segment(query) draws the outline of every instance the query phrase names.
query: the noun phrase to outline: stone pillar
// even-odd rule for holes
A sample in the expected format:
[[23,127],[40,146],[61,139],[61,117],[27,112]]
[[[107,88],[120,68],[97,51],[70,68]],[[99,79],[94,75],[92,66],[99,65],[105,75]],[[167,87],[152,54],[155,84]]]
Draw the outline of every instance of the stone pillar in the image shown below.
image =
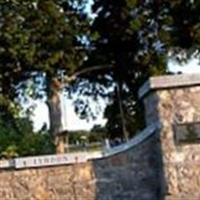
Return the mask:
[[[191,198],[191,189],[187,189],[191,184],[195,188],[200,187],[200,176],[195,181],[189,178],[189,173],[188,168],[184,164],[190,160],[194,164],[194,160],[191,158],[191,154],[194,157],[200,153],[200,145],[195,144],[181,145],[177,145],[175,138],[175,128],[181,124],[188,123],[196,123],[200,122],[200,74],[182,74],[180,75],[170,75],[150,78],[141,88],[139,92],[140,98],[143,98],[145,106],[145,114],[146,124],[149,125],[156,122],[160,122],[161,126],[160,137],[160,141],[163,164],[163,170],[166,184],[163,188],[164,195],[167,199],[180,198]],[[195,169],[200,173],[200,166]],[[183,166],[181,171],[179,166]],[[188,179],[186,182],[186,177],[188,174]],[[199,165],[200,163],[200,157],[199,159]],[[192,164],[190,168],[193,168]],[[200,194],[198,194],[200,198]]]

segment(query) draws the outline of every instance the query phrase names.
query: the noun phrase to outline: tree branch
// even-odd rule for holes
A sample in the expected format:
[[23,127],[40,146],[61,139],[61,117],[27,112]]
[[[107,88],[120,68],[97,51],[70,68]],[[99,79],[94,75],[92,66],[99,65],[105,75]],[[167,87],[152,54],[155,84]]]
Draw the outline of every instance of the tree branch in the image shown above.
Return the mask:
[[76,72],[70,76],[64,76],[64,78],[63,82],[66,83],[70,83],[70,82],[75,80],[78,76],[85,74],[86,74],[93,71],[107,69],[111,69],[115,67],[112,65],[96,65],[98,66],[89,67],[85,69],[83,69],[79,71]]

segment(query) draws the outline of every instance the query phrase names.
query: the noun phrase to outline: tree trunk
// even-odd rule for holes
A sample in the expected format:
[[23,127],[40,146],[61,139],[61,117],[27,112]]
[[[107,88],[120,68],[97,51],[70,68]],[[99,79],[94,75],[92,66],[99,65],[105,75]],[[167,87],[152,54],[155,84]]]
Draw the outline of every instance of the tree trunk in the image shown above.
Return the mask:
[[47,84],[47,103],[49,110],[50,131],[50,134],[52,137],[56,146],[56,152],[59,153],[65,153],[65,137],[63,134],[62,117],[61,101],[60,94],[62,86],[60,81],[57,79],[48,77]]
[[126,141],[127,142],[129,138],[129,134],[126,127],[126,123],[125,116],[123,108],[122,97],[121,99],[122,91],[122,83],[117,81],[116,85],[117,89],[117,96],[119,104],[120,118],[121,116],[122,129],[124,136],[124,137]]
[[55,136],[61,132],[62,132],[62,116],[61,105],[60,96],[61,84],[57,79],[53,78],[52,79],[50,78],[47,84],[48,84],[47,100],[47,104],[49,109],[49,114],[50,128],[50,132],[51,136]]

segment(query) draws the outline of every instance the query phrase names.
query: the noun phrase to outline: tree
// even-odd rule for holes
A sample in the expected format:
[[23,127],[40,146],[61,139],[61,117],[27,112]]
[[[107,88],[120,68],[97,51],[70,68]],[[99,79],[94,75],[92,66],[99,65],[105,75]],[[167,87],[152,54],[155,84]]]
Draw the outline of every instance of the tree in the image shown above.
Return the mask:
[[[108,73],[114,83],[115,88],[110,96],[113,100],[112,104],[107,107],[105,115],[108,119],[107,126],[112,129],[116,126],[120,132],[126,132],[126,127],[129,126],[129,132],[133,132],[137,128],[141,128],[143,123],[142,108],[141,103],[138,98],[137,92],[142,83],[150,76],[164,74],[168,73],[167,67],[168,55],[184,60],[183,54],[176,54],[182,49],[187,58],[194,53],[199,52],[199,13],[198,15],[199,5],[198,1],[183,1],[179,0],[170,2],[157,0],[153,1],[125,0],[112,1],[108,0],[94,0],[93,11],[97,16],[94,20],[91,29],[93,36],[91,39],[91,49],[88,53],[88,63],[103,65],[113,65],[113,71]],[[132,118],[131,123],[125,119]],[[91,78],[92,81],[98,81],[97,79]],[[130,123],[135,124],[130,127]],[[117,106],[118,101],[118,110],[116,110]],[[128,133],[125,133],[126,138]]]
[[169,27],[171,28],[169,32],[170,36],[170,40],[168,40],[168,46],[167,46],[171,54],[171,58],[174,58],[178,60],[178,62],[187,62],[187,60],[194,56],[200,60],[200,24],[199,19],[200,21],[199,11],[200,7],[200,3],[198,0],[190,1],[182,0],[179,0],[168,3],[168,16],[170,20]]
[[[188,52],[196,52],[199,48],[199,14],[198,16],[199,5],[198,1],[185,1],[177,0],[172,2],[155,0],[156,1],[122,0],[115,1],[105,0],[94,0],[93,11],[97,16],[91,26],[91,31],[89,31],[87,17],[83,11],[85,1],[75,0],[17,0],[15,1],[9,0],[0,3],[1,26],[0,31],[1,36],[0,41],[1,46],[0,51],[0,83],[2,108],[12,110],[11,102],[8,106],[7,99],[14,100],[16,96],[21,97],[28,93],[30,95],[36,98],[47,95],[50,116],[51,132],[53,136],[60,131],[61,123],[61,116],[59,95],[59,91],[62,87],[62,76],[69,75],[81,69],[85,70],[89,73],[75,74],[72,78],[80,77],[74,81],[70,92],[77,92],[87,96],[92,94],[95,100],[99,95],[113,99],[113,106],[116,106],[115,99],[118,98],[122,129],[126,132],[127,120],[123,120],[129,116],[134,117],[135,124],[142,124],[141,115],[141,107],[140,102],[137,97],[137,91],[140,86],[149,76],[167,73],[167,69],[166,65],[168,52],[175,56],[174,50],[178,47],[182,49],[193,49]],[[80,111],[81,116],[86,117],[88,112],[91,113],[88,105],[83,108],[82,101],[77,101],[77,111]],[[103,70],[91,71],[88,69],[95,69],[96,64],[100,66]],[[29,84],[28,89],[26,81],[31,78],[33,84]],[[111,92],[109,88],[114,88]],[[189,13],[185,15],[181,13]]]
[[[58,97],[61,86],[60,78],[62,73],[69,74],[75,71],[83,62],[85,55],[83,50],[85,33],[87,32],[88,26],[87,16],[83,12],[85,1],[73,0],[16,0],[0,1],[0,15],[1,19],[0,38],[0,83],[2,102],[7,102],[7,100],[15,101],[16,97],[21,98],[28,95],[34,98],[39,98],[47,96],[47,100],[50,114],[51,134],[53,136],[59,132],[61,128],[61,120],[60,101]],[[2,103],[2,107],[7,114],[9,106]],[[31,80],[32,84],[27,85]]]
[[106,127],[96,124],[98,125],[94,125],[90,131],[89,137],[89,141],[90,143],[93,142],[104,142],[104,141],[106,138],[108,134],[107,133]]
[[[126,128],[127,126],[125,118],[128,113],[132,116],[141,116],[138,112],[134,113],[137,109],[132,110],[136,103],[138,103],[137,95],[137,91],[142,82],[148,77],[154,74],[161,74],[166,73],[165,63],[166,61],[165,57],[160,56],[162,49],[156,50],[154,46],[155,40],[152,40],[152,35],[155,35],[156,29],[147,21],[148,17],[144,14],[149,9],[136,1],[126,1],[122,0],[114,2],[110,1],[98,1],[94,1],[93,10],[97,15],[92,26],[92,32],[94,35],[92,42],[93,50],[88,54],[91,59],[90,62],[96,62],[104,64],[110,64],[114,66],[113,70],[110,74],[114,83],[114,88],[112,98],[114,98],[113,105],[113,110],[116,110],[116,104],[120,113],[121,123],[118,125],[124,133],[126,139],[129,137]],[[115,113],[109,120],[113,120],[116,116]],[[119,116],[117,121],[119,122]]]
[[[126,128],[130,135],[128,136],[130,137],[134,135],[136,131],[137,131],[142,128],[141,124],[138,124],[138,122],[135,118],[131,112],[127,112],[128,109],[124,109],[125,108],[127,107],[124,107],[129,105],[123,103],[123,105],[124,113],[123,117],[124,121],[122,122],[122,117],[120,112],[119,111],[119,104],[118,102],[119,100],[117,96],[116,95],[114,99],[113,97],[112,103],[108,105],[107,106],[104,112],[104,117],[107,119],[106,128],[108,136],[107,137],[111,139],[113,139],[117,137],[122,139],[124,138],[123,131],[123,122],[126,124],[124,124]],[[130,106],[132,107],[132,103]],[[141,112],[142,114],[142,109]]]
[[4,157],[5,158],[10,158],[20,156],[26,156],[44,154],[51,154],[55,152],[55,148],[50,136],[49,135],[46,130],[42,130],[36,133],[33,132],[33,128],[32,123],[27,117],[25,118],[21,118],[15,119],[15,126],[12,125],[8,120],[6,124],[4,119],[0,115],[0,158]]

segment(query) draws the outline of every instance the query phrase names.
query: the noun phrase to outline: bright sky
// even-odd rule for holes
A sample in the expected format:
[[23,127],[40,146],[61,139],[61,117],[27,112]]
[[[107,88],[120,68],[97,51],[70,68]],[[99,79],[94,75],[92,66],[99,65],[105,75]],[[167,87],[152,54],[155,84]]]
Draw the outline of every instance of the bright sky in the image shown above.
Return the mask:
[[200,64],[198,59],[192,59],[191,61],[186,64],[182,66],[178,65],[177,63],[171,62],[168,63],[169,70],[175,72],[191,73],[200,73]]
[[[100,102],[102,109],[96,120],[92,121],[80,120],[74,111],[74,107],[72,103],[72,100],[68,100],[63,98],[64,99],[63,104],[62,104],[65,111],[65,116],[64,122],[65,120],[67,125],[65,128],[68,130],[89,130],[96,124],[105,124],[106,120],[104,119],[103,118],[103,111],[106,105],[106,104],[102,99]],[[37,106],[34,112],[34,116],[32,118],[34,122],[34,128],[35,130],[39,130],[42,126],[45,123],[49,124],[48,117],[48,109],[44,102],[40,101],[36,101]],[[198,60],[193,59],[192,61],[187,64],[183,66],[178,65],[178,64],[173,62],[169,62],[169,67],[170,71],[178,72],[182,71],[184,73],[200,73],[200,65],[198,65]],[[94,107],[98,103],[92,102],[91,101],[91,105]]]
[[[104,119],[103,118],[103,111],[105,107],[105,102],[102,101],[102,100],[99,102],[102,108],[102,111],[98,115],[96,120],[89,120],[91,121],[84,120],[80,120],[79,118],[74,111],[74,108],[72,100],[67,100],[66,98],[63,102],[62,107],[63,108],[65,112],[64,117],[62,120],[65,121],[65,125],[64,127],[68,130],[89,130],[96,124],[105,124],[106,120]],[[41,101],[36,101],[37,106],[36,107],[32,119],[34,123],[34,128],[35,130],[39,130],[43,125],[45,122],[49,127],[48,113],[48,109],[45,103]],[[97,104],[94,102],[92,103],[93,107]]]

